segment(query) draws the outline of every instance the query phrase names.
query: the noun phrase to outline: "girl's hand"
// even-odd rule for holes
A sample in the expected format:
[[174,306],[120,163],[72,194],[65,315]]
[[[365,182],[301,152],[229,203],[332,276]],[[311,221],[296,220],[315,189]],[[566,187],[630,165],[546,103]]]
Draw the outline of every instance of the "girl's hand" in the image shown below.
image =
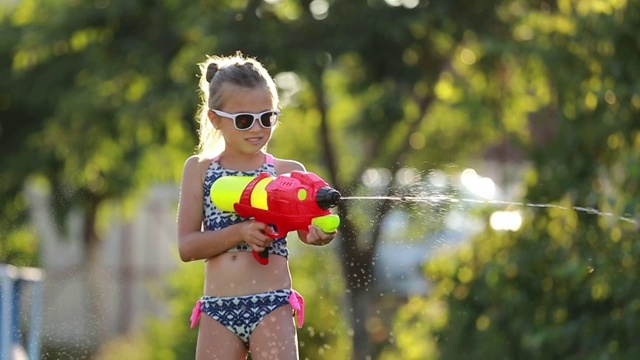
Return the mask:
[[271,228],[267,224],[253,220],[248,220],[239,224],[240,226],[240,233],[242,240],[246,242],[252,249],[257,252],[261,252],[267,248],[271,243],[273,239],[266,235],[273,232]]
[[308,232],[303,240],[303,242],[310,245],[321,246],[329,244],[337,235],[337,231],[330,233],[326,233],[318,227],[311,224],[308,228]]

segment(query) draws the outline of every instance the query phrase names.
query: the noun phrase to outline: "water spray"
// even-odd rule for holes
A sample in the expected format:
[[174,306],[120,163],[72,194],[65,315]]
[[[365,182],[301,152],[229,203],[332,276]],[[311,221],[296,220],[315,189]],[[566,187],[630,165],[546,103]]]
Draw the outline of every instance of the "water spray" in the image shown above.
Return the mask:
[[[309,225],[315,225],[327,233],[335,232],[340,224],[340,217],[330,210],[344,200],[392,201],[435,204],[444,202],[457,203],[463,202],[490,205],[520,206],[534,208],[554,208],[566,210],[573,210],[600,216],[609,216],[638,226],[638,220],[628,217],[622,217],[595,209],[576,206],[570,207],[551,204],[542,204],[489,200],[484,200],[457,198],[441,194],[422,196],[343,196],[317,175],[310,172],[294,171],[289,174],[273,176],[265,172],[255,177],[247,176],[224,176],[214,182],[211,189],[211,199],[214,205],[223,211],[234,212],[243,217],[252,218],[268,225],[273,229],[267,235],[273,239],[285,236],[289,231],[307,230]],[[254,257],[262,264],[268,264],[268,249],[258,253],[254,252]]]

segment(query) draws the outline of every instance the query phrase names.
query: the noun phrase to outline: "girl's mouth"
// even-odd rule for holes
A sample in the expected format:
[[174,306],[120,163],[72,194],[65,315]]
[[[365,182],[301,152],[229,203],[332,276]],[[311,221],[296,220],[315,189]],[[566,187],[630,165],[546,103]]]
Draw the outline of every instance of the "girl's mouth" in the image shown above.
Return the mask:
[[248,142],[253,143],[259,143],[262,139],[262,137],[251,137],[244,139]]

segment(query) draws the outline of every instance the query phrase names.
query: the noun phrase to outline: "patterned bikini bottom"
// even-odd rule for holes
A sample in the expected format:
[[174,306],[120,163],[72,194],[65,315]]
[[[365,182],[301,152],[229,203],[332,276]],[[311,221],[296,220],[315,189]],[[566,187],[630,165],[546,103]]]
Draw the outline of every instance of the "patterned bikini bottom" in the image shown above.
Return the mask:
[[203,312],[226,327],[235,334],[243,341],[245,345],[248,345],[250,336],[260,322],[270,313],[276,309],[287,304],[290,304],[297,319],[298,328],[302,327],[304,319],[304,299],[298,292],[292,289],[282,289],[256,294],[243,296],[227,297],[204,296],[199,299],[193,309],[191,317],[191,328],[195,327],[202,313]]

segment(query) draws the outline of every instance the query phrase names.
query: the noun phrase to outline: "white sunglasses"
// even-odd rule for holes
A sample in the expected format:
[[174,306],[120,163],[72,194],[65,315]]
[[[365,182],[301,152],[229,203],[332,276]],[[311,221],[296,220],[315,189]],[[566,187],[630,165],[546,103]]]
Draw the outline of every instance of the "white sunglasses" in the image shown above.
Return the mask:
[[277,122],[280,112],[276,110],[270,110],[260,113],[238,113],[232,114],[216,109],[212,109],[210,110],[219,116],[231,119],[233,120],[234,127],[239,130],[249,130],[254,124],[256,119],[259,120],[259,124],[264,128],[272,128]]

